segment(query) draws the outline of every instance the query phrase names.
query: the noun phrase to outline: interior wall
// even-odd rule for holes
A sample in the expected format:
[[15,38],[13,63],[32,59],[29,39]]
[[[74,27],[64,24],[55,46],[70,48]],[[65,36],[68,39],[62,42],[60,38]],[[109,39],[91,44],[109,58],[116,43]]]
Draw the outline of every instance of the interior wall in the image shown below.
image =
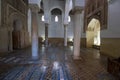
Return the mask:
[[59,38],[57,37],[62,38],[64,37],[64,29],[62,21],[62,15],[58,15],[57,14],[58,18],[58,22],[55,22],[55,17],[56,15],[52,15],[51,16],[51,20],[48,30],[48,37],[52,37]]
[[120,34],[119,36],[120,32],[120,8],[119,10],[120,6],[120,0],[116,0],[114,3],[110,4],[109,3],[108,12],[108,26],[107,30],[102,30],[101,33],[101,37],[104,38],[120,38]]
[[[56,8],[60,9],[62,12],[63,13],[64,13],[64,11],[65,1],[63,0],[48,0],[50,1],[46,0],[43,0],[44,5],[44,9],[45,21],[47,23],[49,23],[51,18],[51,11]],[[63,14],[63,15],[64,15],[65,14]]]
[[[39,17],[38,20],[39,21],[38,24],[38,36],[41,37],[45,37],[45,24],[42,20],[42,15],[44,14],[39,14],[38,17]],[[49,27],[49,26],[48,25],[48,27]]]
[[[1,5],[2,4],[1,6],[0,4],[0,8],[2,9],[0,12],[1,13],[2,13],[0,17],[1,17],[1,22],[2,20],[0,27],[0,52],[4,52],[13,51],[13,44],[12,40],[13,40],[12,34],[15,28],[16,31],[20,30],[22,31],[20,37],[21,35],[21,39],[19,39],[21,48],[29,46],[25,43],[27,43],[30,42],[26,40],[28,40],[26,33],[27,33],[27,23],[26,25],[27,19],[25,18],[27,18],[26,14],[27,10],[27,6],[23,6],[24,4],[25,3],[21,3],[18,7],[15,8],[14,6],[13,8],[14,4],[8,4],[10,3],[6,0],[3,1],[3,0],[2,1]],[[19,26],[14,28],[13,24],[14,20],[18,22],[16,22],[16,26]],[[14,2],[17,3],[17,1]],[[19,7],[22,6],[22,8]],[[21,2],[20,0],[19,2]],[[25,36],[26,34],[26,38]],[[0,1],[1,2],[1,0]]]
[[[59,19],[60,22],[55,22],[54,20],[55,16],[52,16],[50,21],[51,21],[50,25],[48,26],[49,32],[49,38],[56,38],[54,39],[59,38],[61,39],[62,38],[63,40],[64,36],[64,27],[62,21],[61,22],[62,18],[61,20]],[[38,17],[39,17],[38,22],[39,20],[38,25],[39,23],[38,32],[38,33],[40,40],[42,36],[44,39],[45,35],[45,25],[43,21],[42,22],[41,18],[43,14],[39,14]],[[69,42],[69,39],[73,39],[73,36],[74,32],[73,34],[74,24],[74,18],[73,20],[74,16],[75,15],[70,15],[71,19],[71,23],[70,21],[67,28],[67,32],[68,40]],[[83,18],[84,12],[81,13],[81,19],[82,17],[81,22],[82,20],[81,24],[82,22],[81,27],[81,34],[82,32],[81,37],[81,43],[82,41],[81,45],[85,47],[86,45],[86,36],[84,32],[83,31]],[[61,16],[58,17],[61,18]],[[64,16],[64,13],[63,14]]]
[[101,50],[100,48],[101,54],[107,55],[107,56],[116,58],[120,57],[120,38],[102,38],[101,43]]
[[[7,28],[0,28],[0,52],[6,52],[8,49],[8,43],[9,45],[8,41],[9,43],[8,39],[9,41],[8,37],[8,33]],[[4,38],[3,36],[4,34]]]
[[[65,31],[63,29],[62,21],[63,19],[64,11],[65,1],[63,0],[62,1],[56,0],[51,0],[47,1],[49,0],[45,0],[43,1],[44,5],[44,11],[45,21],[43,21],[45,22],[41,21],[41,18],[43,14],[40,14],[38,15],[39,19],[38,18],[39,24],[39,29],[38,30],[39,34],[38,32],[39,37],[45,37],[45,23],[43,22],[50,23],[48,27],[48,33],[49,31],[48,36],[49,37],[62,37],[65,35],[61,32]],[[61,10],[62,12],[62,16],[59,16],[59,22],[55,23],[54,21],[54,17],[52,16],[51,15],[51,11],[54,9],[57,8]],[[59,24],[57,25],[59,26],[55,27],[57,23]],[[60,32],[58,29],[62,28]]]
[[119,53],[120,51],[119,47],[120,49],[120,21],[119,23],[120,19],[120,8],[119,10],[120,6],[120,0],[116,0],[114,3],[110,4],[109,3],[108,14],[108,29],[106,30],[102,30],[101,33],[101,50],[100,50],[102,54],[103,54],[114,57],[120,57],[120,53]]
[[80,6],[84,7],[85,5],[85,0],[73,0],[74,4],[74,6]]
[[50,0],[49,3],[49,5],[50,11],[55,8],[57,8],[61,9],[62,12],[64,12],[65,5],[65,1],[61,0],[63,1],[57,0]]
[[73,26],[74,22],[73,24],[73,15],[70,15],[71,20],[68,25],[67,27],[67,31],[68,39],[70,38],[73,39],[73,33],[74,35],[73,31],[74,27],[73,29],[74,24]]
[[[51,21],[48,27],[48,32],[49,30],[48,37],[51,38],[64,38],[64,27],[62,21],[62,15],[57,16],[59,17],[59,22],[55,22],[55,15],[52,15],[51,17]],[[45,35],[45,25],[43,21],[42,22],[41,18],[43,14],[39,14],[39,26],[38,31],[39,29],[38,33],[39,31],[39,37],[44,37]],[[67,32],[68,38],[73,38],[73,22],[71,21],[68,26],[67,28]],[[72,15],[71,17],[73,17]]]

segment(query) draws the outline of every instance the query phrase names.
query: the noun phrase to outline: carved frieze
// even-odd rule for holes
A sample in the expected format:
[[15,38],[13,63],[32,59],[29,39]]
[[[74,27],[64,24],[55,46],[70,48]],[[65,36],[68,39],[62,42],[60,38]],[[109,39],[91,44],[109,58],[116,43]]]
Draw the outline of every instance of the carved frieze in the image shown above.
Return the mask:
[[100,21],[101,29],[102,30],[103,29],[107,29],[107,23],[108,9],[108,4],[107,0],[86,0],[85,7],[84,23],[84,31],[86,31],[88,26],[89,22],[94,18],[98,19]]
[[21,1],[23,0],[6,0],[7,2],[7,4],[9,4],[13,7],[18,10],[22,13],[25,14],[26,12],[27,6]]

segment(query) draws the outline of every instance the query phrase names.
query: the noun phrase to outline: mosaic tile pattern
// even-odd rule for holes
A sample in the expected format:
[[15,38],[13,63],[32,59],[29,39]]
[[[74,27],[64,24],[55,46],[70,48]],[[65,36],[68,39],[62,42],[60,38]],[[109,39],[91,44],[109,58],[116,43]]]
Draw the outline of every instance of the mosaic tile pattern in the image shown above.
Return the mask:
[[[15,54],[7,55],[9,56],[0,57],[0,66],[6,67],[13,66],[10,68],[7,69],[9,70],[1,72],[0,76],[0,80],[120,80],[119,78],[116,78],[108,73],[106,67],[106,63],[107,63],[106,59],[107,58],[100,55],[98,50],[90,49],[81,49],[81,57],[82,59],[78,61],[77,60],[73,60],[72,57],[73,48],[71,47],[66,48],[62,47],[51,47],[45,48],[43,47],[39,49],[39,53],[40,59],[36,61],[31,60],[30,54],[31,55],[30,49],[21,50]],[[1,67],[0,69],[2,69]]]

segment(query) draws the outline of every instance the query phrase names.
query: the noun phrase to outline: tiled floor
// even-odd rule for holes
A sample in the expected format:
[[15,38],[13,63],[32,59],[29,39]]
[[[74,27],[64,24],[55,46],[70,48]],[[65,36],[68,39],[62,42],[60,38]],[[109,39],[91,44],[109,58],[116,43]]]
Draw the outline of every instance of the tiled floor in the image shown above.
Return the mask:
[[61,47],[47,47],[49,48],[41,47],[39,50],[39,60],[35,61],[31,60],[31,52],[30,48],[22,50],[17,51],[13,53],[10,53],[8,56],[0,57],[0,67],[1,65],[0,72],[0,80],[119,80],[114,77],[107,72],[106,65],[107,62],[106,57],[100,55],[98,50],[92,49],[81,49],[81,57],[82,59],[78,61],[79,60],[73,60],[72,57],[73,52],[73,48],[72,46],[67,48]]

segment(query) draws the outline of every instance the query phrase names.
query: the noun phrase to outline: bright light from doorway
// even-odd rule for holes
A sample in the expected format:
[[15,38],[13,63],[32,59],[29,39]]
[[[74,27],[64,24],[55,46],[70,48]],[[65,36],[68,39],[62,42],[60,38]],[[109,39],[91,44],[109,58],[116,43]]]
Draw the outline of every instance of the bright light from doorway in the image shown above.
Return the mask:
[[69,38],[69,41],[72,42],[73,42],[73,38]]
[[97,31],[96,35],[97,34],[94,38],[94,45],[96,45],[100,46],[100,31]]

